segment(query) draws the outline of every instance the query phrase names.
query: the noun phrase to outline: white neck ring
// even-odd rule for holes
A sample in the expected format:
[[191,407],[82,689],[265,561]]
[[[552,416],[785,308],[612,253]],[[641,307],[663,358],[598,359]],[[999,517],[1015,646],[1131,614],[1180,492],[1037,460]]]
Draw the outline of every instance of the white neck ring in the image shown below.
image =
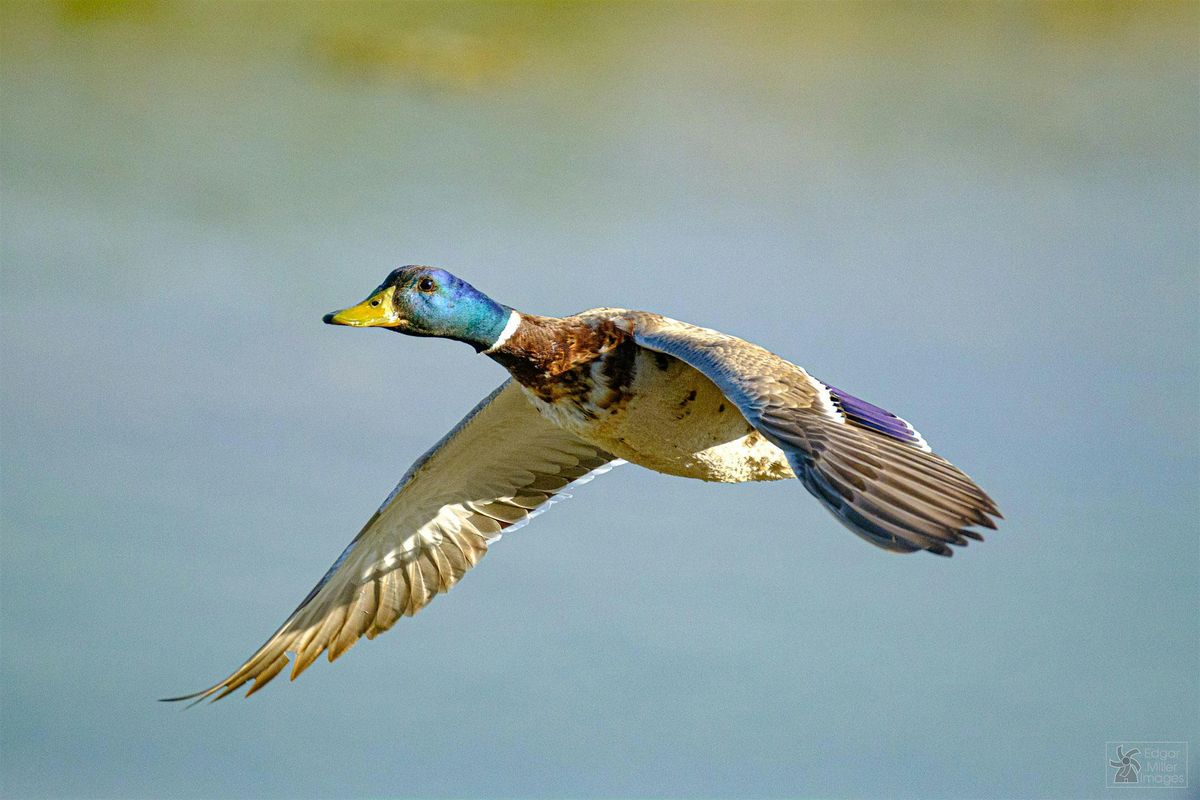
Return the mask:
[[504,345],[515,332],[521,324],[521,315],[514,310],[511,310],[507,321],[503,329],[497,339],[486,349],[481,352],[488,354],[493,352]]

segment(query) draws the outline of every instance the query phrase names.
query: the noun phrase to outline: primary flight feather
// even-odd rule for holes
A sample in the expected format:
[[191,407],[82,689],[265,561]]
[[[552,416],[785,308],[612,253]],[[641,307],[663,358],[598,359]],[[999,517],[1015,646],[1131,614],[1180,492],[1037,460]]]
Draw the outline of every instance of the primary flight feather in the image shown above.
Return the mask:
[[995,504],[967,475],[935,453],[908,421],[814,378],[798,366],[742,339],[646,312],[601,308],[562,318],[527,315],[501,305],[445,270],[421,266],[397,268],[362,304],[325,316],[329,324],[386,328],[409,335],[442,337],[466,342],[507,369],[511,377],[475,407],[454,429],[417,461],[316,586],[276,632],[236,672],[204,691],[170,700],[220,699],[251,681],[249,696],[291,664],[293,680],[324,651],[332,661],[363,637],[372,638],[453,586],[503,533],[525,524],[562,492],[626,461],[668,474],[726,483],[797,478],[846,527],[872,544],[900,554],[922,550],[947,556],[1001,516]]

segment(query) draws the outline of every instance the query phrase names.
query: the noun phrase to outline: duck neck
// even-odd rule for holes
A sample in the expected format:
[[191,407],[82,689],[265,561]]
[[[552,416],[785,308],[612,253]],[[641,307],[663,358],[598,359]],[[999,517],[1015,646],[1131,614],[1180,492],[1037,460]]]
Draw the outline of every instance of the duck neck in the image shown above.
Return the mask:
[[424,335],[433,335],[469,343],[478,352],[484,352],[503,340],[516,324],[514,320],[520,317],[510,308],[500,304],[466,284],[457,298],[448,322],[435,322]]
[[479,352],[490,355],[504,347],[521,325],[524,317],[516,310],[505,307],[507,312],[502,326],[491,340],[490,344],[480,348]]

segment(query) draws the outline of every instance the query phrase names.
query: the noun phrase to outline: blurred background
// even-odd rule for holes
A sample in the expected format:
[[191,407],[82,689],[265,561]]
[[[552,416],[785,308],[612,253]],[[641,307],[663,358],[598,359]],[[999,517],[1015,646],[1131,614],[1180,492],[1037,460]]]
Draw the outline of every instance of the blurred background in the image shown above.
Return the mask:
[[[1109,741],[1200,741],[1200,372],[1200,6],[1194,3],[815,3],[641,4],[74,2],[0,4],[0,352],[2,568],[0,631],[0,794],[6,797],[1103,797]],[[622,467],[504,541],[456,590],[378,640],[253,697],[181,712],[154,699],[204,688],[242,662],[303,597],[409,465],[505,376],[461,344],[322,326],[321,314],[362,298],[396,265],[443,265],[515,308],[556,315],[605,304],[649,309],[746,337],[907,418],[995,497],[1008,518],[1001,530],[949,559],[884,554],[844,531],[796,484],[711,486]]]

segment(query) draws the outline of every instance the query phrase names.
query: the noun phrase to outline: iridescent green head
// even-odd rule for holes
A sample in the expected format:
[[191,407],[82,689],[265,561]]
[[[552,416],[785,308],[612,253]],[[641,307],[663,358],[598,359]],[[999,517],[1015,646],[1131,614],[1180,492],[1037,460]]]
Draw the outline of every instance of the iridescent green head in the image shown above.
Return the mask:
[[496,302],[466,282],[442,269],[424,266],[406,266],[395,269],[368,298],[358,305],[324,316],[325,323],[340,325],[382,327],[410,335],[447,338],[465,342],[482,351],[492,346],[504,331],[513,310]]

